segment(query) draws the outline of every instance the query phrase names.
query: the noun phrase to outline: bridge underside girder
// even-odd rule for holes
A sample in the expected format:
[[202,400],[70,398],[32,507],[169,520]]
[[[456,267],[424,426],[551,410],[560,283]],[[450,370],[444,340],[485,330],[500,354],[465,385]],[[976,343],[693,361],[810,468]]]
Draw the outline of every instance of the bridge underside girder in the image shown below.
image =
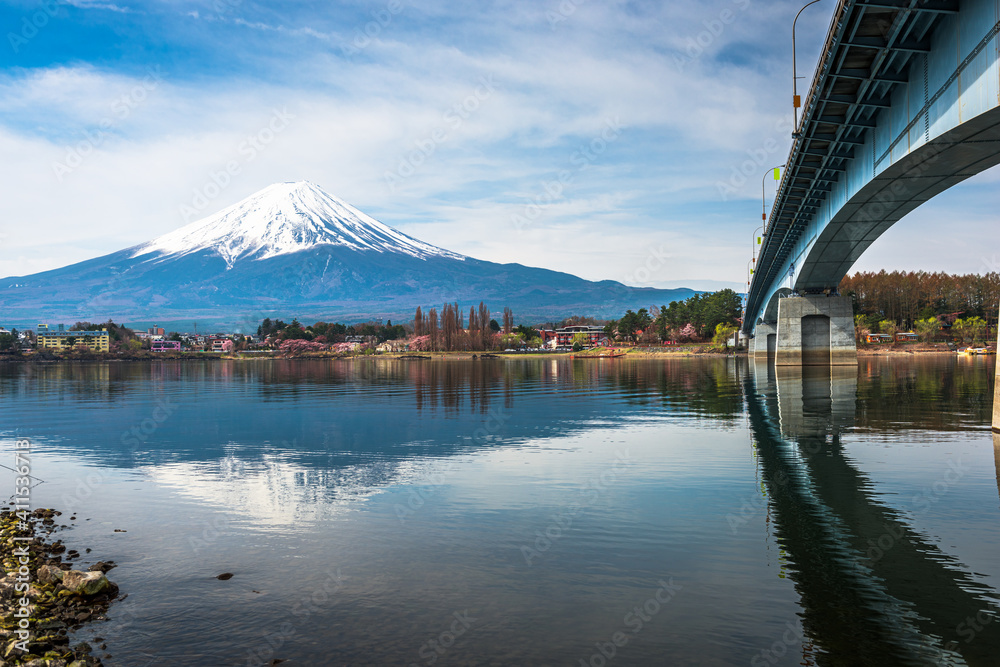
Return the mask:
[[864,251],[892,225],[923,203],[960,182],[1000,163],[1000,107],[969,121],[900,159],[863,187],[845,204],[825,227],[814,243],[794,284],[794,289],[805,292],[816,292],[835,288]]

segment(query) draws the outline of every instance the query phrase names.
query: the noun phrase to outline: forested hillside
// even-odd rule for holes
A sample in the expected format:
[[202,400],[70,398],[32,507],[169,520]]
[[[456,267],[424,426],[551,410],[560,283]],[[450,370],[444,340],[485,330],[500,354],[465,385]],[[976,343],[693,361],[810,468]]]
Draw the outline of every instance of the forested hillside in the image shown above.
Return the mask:
[[1000,302],[1000,274],[993,272],[985,274],[952,275],[944,273],[883,271],[857,273],[843,279],[840,285],[841,294],[854,296],[856,314],[893,322],[901,328],[911,329],[917,320],[954,313],[963,318],[977,316],[992,324],[996,324]]

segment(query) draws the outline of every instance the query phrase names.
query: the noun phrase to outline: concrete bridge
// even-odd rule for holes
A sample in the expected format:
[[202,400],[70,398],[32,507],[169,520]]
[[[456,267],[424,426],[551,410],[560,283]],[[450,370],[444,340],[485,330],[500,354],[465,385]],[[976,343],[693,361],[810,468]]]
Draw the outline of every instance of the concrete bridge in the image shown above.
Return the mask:
[[[770,216],[749,290],[743,329],[751,338],[751,355],[780,365],[847,365],[857,363],[851,299],[838,295],[838,285],[857,259],[882,233],[923,202],[1000,161],[1000,0],[839,0],[832,21]],[[999,404],[993,423],[1000,428]]]

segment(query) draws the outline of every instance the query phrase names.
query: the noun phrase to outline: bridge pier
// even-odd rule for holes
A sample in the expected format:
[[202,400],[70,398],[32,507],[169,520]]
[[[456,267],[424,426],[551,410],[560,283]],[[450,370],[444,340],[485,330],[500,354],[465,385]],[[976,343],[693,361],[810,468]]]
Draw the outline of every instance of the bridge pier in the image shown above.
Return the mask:
[[835,365],[853,365],[857,363],[857,356],[852,299],[845,296],[805,295],[780,298],[778,305],[777,340],[775,359],[776,366]]
[[[998,330],[998,353],[995,380],[995,384],[993,404],[992,430],[996,433],[1000,433],[1000,330]],[[998,469],[998,484],[1000,484],[1000,469]]]
[[766,362],[773,361],[776,349],[777,333],[777,325],[772,323],[762,323],[757,324],[755,328],[755,336],[752,340],[752,347],[749,352],[750,358],[758,362]]
[[998,491],[1000,491],[1000,432],[994,430],[993,434],[994,454]]

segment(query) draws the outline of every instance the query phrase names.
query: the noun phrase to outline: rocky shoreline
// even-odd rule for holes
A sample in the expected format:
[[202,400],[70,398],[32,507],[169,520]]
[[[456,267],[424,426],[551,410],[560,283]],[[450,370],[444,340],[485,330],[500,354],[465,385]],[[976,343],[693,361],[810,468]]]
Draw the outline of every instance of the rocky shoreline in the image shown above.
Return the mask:
[[[47,667],[98,667],[104,664],[96,654],[106,649],[106,644],[99,645],[99,651],[85,642],[72,644],[70,634],[87,623],[103,619],[111,604],[119,598],[119,587],[106,578],[106,573],[116,565],[112,562],[97,562],[84,571],[74,569],[72,561],[82,557],[78,551],[68,550],[61,540],[51,538],[60,527],[55,520],[62,513],[51,509],[41,509],[19,514],[5,507],[0,513],[0,557],[3,563],[3,576],[0,580],[0,604],[2,608],[0,627],[0,666]],[[28,618],[23,618],[26,607]]]

